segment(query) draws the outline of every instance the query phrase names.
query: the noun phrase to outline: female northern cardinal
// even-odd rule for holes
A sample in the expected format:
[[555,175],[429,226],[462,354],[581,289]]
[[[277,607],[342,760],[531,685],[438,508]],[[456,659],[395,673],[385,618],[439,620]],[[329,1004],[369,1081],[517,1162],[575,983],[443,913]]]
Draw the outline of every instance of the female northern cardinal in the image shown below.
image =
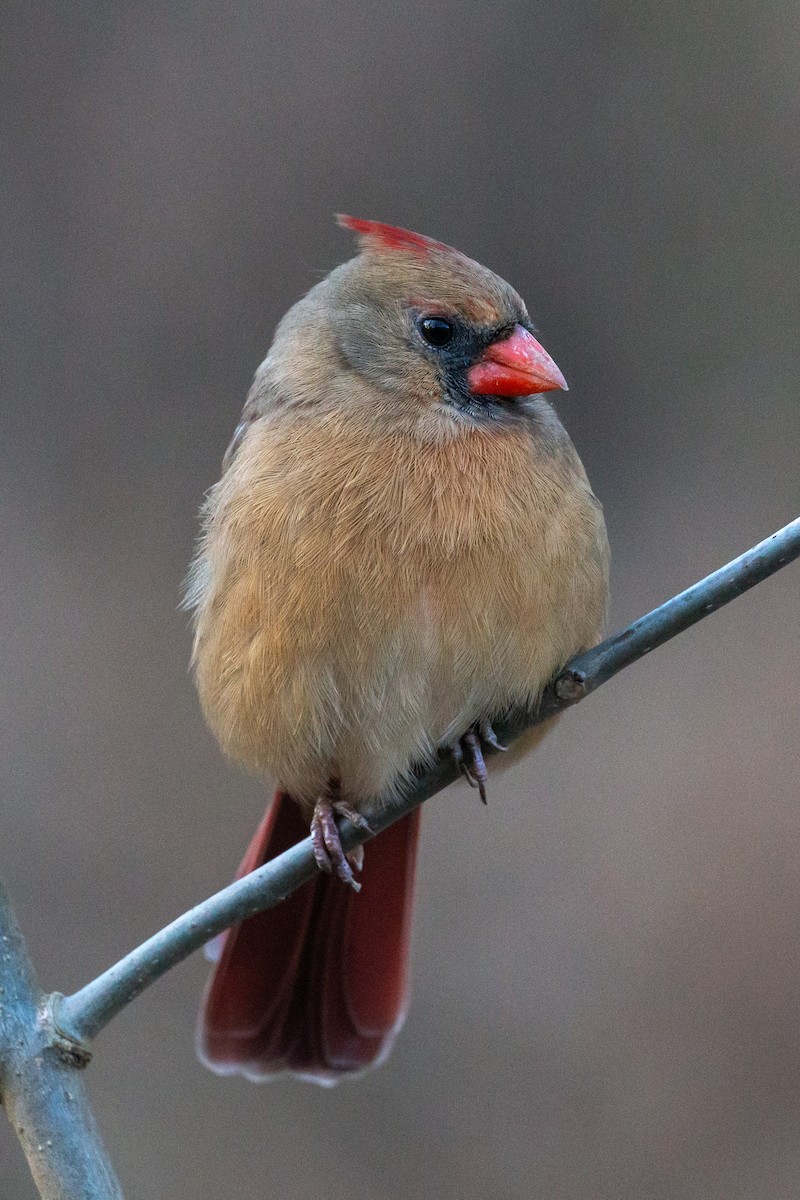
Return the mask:
[[489,720],[506,709],[534,704],[544,685],[572,654],[597,642],[606,604],[608,551],[603,517],[576,452],[549,404],[535,394],[566,387],[562,374],[533,336],[525,304],[504,280],[445,244],[383,224],[340,216],[340,223],[360,236],[360,252],[312,289],[284,318],[255,380],[205,513],[204,533],[190,582],[189,603],[196,609],[195,673],[203,710],[222,746],[234,759],[276,778],[278,792],[239,869],[247,873],[305,836],[309,821],[321,875],[281,904],[226,933],[200,1016],[200,1055],[215,1070],[262,1078],[283,1070],[326,1084],[385,1058],[404,1017],[418,812],[383,832],[366,850],[360,891],[351,867],[362,868],[362,855],[344,855],[334,819],[396,792],[415,766],[449,747],[484,794],[482,743],[497,744]]

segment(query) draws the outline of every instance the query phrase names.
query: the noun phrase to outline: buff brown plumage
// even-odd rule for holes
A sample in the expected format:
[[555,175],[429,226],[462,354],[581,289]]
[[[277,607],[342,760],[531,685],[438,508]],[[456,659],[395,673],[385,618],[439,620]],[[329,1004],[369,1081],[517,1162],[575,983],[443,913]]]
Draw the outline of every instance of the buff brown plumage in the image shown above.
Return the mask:
[[397,791],[414,766],[451,746],[483,788],[480,738],[492,739],[490,719],[512,707],[534,704],[544,685],[571,655],[597,641],[606,607],[608,550],[602,514],[574,448],[550,404],[537,393],[564,386],[563,377],[535,339],[523,301],[504,280],[450,247],[405,230],[344,218],[360,237],[360,253],[317,285],[284,318],[251,390],[220,481],[210,494],[188,595],[197,620],[193,663],[203,711],[224,750],[238,761],[275,779],[279,794],[242,867],[249,870],[303,834],[301,813],[311,820],[319,863],[343,879],[322,876],[281,907],[229,932],[207,996],[201,1024],[201,1051],[212,1067],[262,1077],[284,1068],[325,1083],[377,1061],[386,1053],[405,1012],[408,933],[418,817],[414,815],[369,843],[359,896],[343,883],[356,882],[337,842],[333,811],[352,812]]

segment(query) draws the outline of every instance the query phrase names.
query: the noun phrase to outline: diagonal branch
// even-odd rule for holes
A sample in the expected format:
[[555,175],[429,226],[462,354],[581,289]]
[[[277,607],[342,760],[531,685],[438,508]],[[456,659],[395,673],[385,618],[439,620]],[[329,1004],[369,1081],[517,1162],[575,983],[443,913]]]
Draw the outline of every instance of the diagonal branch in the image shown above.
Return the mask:
[[[280,902],[317,872],[309,837],[288,851],[191,909],[72,996],[61,999],[54,1012],[60,1032],[81,1048],[120,1011],[157,978],[230,925]],[[800,517],[736,559],[588,651],[573,658],[547,688],[535,713],[514,715],[494,726],[503,740],[512,740],[525,730],[579,701],[620,671],[800,556]],[[458,774],[449,757],[442,757],[430,768],[420,772],[402,800],[366,814],[373,833],[378,833],[453,781]],[[371,836],[344,821],[341,827],[343,844],[347,850]]]

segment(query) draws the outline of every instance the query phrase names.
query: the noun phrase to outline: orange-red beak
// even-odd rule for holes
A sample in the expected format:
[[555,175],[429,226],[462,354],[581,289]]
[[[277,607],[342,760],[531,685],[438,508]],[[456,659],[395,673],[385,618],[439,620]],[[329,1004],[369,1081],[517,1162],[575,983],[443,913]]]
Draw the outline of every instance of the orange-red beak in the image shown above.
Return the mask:
[[509,338],[492,343],[484,352],[479,360],[467,371],[467,381],[470,392],[475,395],[489,395],[510,397],[531,395],[557,389],[569,390],[561,371],[550,356],[527,329],[518,324]]

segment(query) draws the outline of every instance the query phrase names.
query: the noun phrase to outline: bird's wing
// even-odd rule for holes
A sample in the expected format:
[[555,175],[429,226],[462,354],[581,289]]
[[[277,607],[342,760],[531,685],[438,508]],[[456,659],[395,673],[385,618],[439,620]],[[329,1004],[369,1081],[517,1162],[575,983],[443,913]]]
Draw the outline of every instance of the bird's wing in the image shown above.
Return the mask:
[[231,440],[225,452],[222,462],[223,473],[227,470],[236,454],[248,430],[261,415],[256,399],[251,393],[246,400],[239,423],[237,425]]

